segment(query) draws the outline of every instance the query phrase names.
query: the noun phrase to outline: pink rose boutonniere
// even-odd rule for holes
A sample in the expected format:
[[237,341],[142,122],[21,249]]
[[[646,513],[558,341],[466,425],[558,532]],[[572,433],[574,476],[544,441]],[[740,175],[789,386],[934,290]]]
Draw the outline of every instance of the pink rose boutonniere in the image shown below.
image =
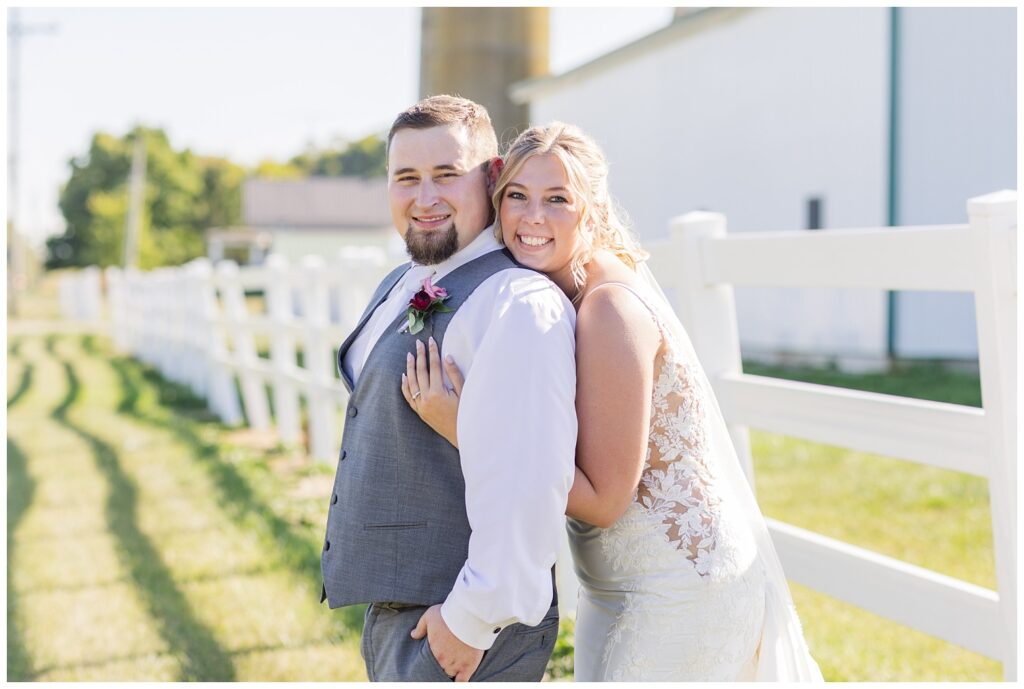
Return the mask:
[[410,300],[406,311],[407,321],[398,332],[407,332],[411,334],[416,334],[420,332],[431,315],[436,312],[449,312],[453,310],[443,304],[450,297],[443,287],[434,286],[431,282],[430,277],[425,277],[422,282],[422,288]]

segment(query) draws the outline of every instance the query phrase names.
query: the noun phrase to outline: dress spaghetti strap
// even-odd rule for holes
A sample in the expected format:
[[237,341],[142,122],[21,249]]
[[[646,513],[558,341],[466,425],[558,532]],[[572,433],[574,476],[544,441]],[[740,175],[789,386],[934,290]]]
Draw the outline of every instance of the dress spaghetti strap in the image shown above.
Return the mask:
[[613,285],[622,287],[634,295],[647,309],[651,314],[660,331],[664,332],[662,320],[658,313],[648,301],[645,297],[640,294],[636,289],[622,282],[613,281],[609,281],[596,286],[590,291],[590,294],[604,287]]

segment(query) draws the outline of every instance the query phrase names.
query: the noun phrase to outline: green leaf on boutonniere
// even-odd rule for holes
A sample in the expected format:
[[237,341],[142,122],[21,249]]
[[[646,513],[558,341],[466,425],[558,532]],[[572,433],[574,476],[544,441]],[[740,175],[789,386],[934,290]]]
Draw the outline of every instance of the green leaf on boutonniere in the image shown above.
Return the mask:
[[420,332],[423,328],[423,321],[417,314],[409,313],[408,316],[407,332],[414,335]]

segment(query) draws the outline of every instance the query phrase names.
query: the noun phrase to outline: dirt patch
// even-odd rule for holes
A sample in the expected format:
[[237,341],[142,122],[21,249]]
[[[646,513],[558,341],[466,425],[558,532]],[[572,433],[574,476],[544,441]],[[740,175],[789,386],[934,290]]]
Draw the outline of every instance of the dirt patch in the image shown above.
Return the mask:
[[243,428],[226,432],[224,439],[229,443],[238,447],[257,450],[271,450],[277,447],[279,443],[279,439],[275,430],[258,430],[250,428]]
[[317,499],[331,494],[334,483],[334,477],[326,474],[315,475],[302,478],[290,492],[289,497],[300,499]]

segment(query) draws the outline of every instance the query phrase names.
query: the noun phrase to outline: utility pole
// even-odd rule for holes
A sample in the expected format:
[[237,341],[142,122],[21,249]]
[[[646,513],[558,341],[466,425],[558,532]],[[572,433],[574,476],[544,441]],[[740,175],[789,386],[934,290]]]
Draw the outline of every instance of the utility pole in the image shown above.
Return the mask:
[[19,188],[18,184],[20,124],[19,120],[20,44],[21,38],[34,33],[41,34],[56,32],[56,24],[26,25],[19,23],[19,9],[11,7],[8,11],[8,157],[7,230],[9,239],[7,262],[8,314],[17,316],[17,293],[26,286],[25,263],[24,253],[27,242],[18,232]]
[[136,267],[140,231],[141,231],[146,172],[146,148],[143,130],[140,126],[136,131],[129,182],[129,205],[126,220],[123,262],[124,269]]

